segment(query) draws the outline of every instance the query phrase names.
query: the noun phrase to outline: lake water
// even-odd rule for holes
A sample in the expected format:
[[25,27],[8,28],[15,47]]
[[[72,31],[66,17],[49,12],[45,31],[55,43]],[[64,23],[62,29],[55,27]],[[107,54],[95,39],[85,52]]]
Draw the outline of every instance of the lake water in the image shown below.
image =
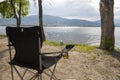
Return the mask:
[[[46,38],[47,39],[51,41],[60,42],[61,40],[65,43],[74,44],[72,43],[83,44],[98,45],[100,44],[100,42],[101,28],[99,27],[78,27],[75,26],[71,27],[44,27],[45,34]],[[120,27],[116,27],[115,30],[115,45],[116,47],[120,47],[120,37],[119,33],[120,31]],[[5,27],[1,26],[0,29],[0,34],[5,34]]]

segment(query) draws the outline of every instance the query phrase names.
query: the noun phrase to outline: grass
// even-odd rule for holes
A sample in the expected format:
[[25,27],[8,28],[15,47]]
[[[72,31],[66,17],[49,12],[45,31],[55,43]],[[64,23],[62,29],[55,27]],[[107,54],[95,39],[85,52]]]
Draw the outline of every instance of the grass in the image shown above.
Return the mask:
[[97,47],[96,46],[92,46],[84,44],[75,44],[75,47],[73,49],[74,51],[83,52],[90,52],[96,49]]
[[0,37],[6,37],[6,35],[0,34]]
[[47,40],[44,42],[44,44],[54,46],[59,46],[61,45],[57,42],[55,42]]
[[[98,48],[97,46],[93,46],[85,44],[72,44],[76,46],[72,49],[72,51],[85,52],[91,52]],[[44,43],[44,44],[53,46],[60,47],[60,43],[52,41],[46,40]],[[104,55],[105,53],[108,54],[109,53],[110,55],[110,52],[109,51],[105,51],[104,49]],[[118,48],[114,50],[116,50],[116,51],[120,52],[120,48]],[[67,45],[68,44],[64,44],[63,46]]]
[[[90,52],[96,49],[97,47],[96,46],[92,46],[84,44],[72,44],[76,46],[72,49],[72,51],[85,52]],[[55,42],[47,40],[44,42],[44,44],[53,46],[60,47],[60,44],[57,42]],[[63,46],[67,45],[68,44],[64,44]]]

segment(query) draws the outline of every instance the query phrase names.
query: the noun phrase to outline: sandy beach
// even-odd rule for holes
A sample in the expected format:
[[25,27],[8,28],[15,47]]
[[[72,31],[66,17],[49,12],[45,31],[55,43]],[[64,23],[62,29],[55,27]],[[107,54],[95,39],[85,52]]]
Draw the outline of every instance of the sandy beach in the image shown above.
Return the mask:
[[[63,80],[120,80],[120,52],[115,51],[113,52],[102,51],[102,50],[97,49],[93,51],[88,53],[82,53],[75,51],[71,51],[69,54],[69,59],[67,59],[61,58],[57,65],[57,67],[55,73],[58,79]],[[0,80],[12,80],[11,77],[10,65],[8,64],[9,60],[9,56],[7,44],[7,38],[0,38]],[[61,50],[61,47],[52,46],[50,45],[45,45],[44,43],[42,50],[42,52],[58,51]],[[49,80],[49,78],[45,75],[43,73],[43,80]],[[25,80],[26,80],[32,75],[28,73]],[[15,76],[15,80],[19,80],[19,79],[16,73]],[[18,69],[22,71],[20,68]],[[13,51],[14,53],[14,50]],[[47,73],[47,70],[46,71]]]

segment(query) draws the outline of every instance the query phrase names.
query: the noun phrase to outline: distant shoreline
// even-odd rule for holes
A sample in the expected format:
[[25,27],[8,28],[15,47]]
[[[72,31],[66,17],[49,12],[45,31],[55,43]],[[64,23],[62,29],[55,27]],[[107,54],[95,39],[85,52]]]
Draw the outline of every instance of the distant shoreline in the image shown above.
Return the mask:
[[[43,27],[101,27],[99,26],[80,26],[68,25],[43,25]],[[40,25],[20,25],[23,27],[29,27],[38,26]],[[0,25],[0,28],[2,26],[3,27],[10,26],[11,27],[15,27],[17,25]],[[114,26],[116,27],[120,27],[120,26]]]
[[[42,25],[45,27],[101,27],[99,26],[80,26],[68,25]],[[17,25],[0,25],[0,27],[2,26],[6,27],[4,26],[11,26],[15,27]],[[38,25],[20,25],[23,26],[28,26],[26,27],[33,26],[40,26]]]

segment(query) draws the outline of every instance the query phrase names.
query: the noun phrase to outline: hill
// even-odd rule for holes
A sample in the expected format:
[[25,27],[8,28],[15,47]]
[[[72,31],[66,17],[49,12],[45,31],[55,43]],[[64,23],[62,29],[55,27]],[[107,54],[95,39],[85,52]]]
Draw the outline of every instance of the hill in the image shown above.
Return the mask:
[[[100,20],[96,21],[91,21],[79,19],[68,19],[56,16],[44,15],[43,18],[43,24],[46,26],[90,26],[88,27],[100,26]],[[38,16],[39,15],[32,15],[30,16],[22,17],[22,25],[38,25],[38,19],[39,21]],[[8,19],[4,19],[0,18],[0,25],[15,25],[16,21],[16,20],[12,18]],[[115,19],[115,24],[116,26],[120,26],[119,20]]]

